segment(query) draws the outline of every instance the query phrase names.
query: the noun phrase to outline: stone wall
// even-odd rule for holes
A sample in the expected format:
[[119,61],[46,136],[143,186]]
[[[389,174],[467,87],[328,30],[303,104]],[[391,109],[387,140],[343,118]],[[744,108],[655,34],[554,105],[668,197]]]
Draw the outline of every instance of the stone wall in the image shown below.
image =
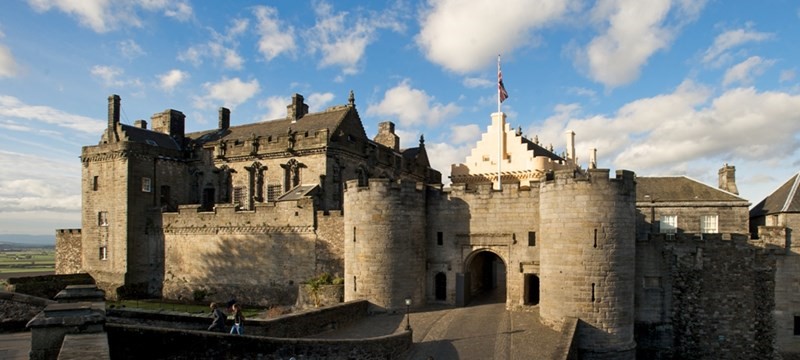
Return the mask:
[[25,325],[48,305],[55,303],[55,301],[44,298],[27,295],[14,292],[0,291],[0,332],[11,331],[21,331],[25,329]]
[[344,276],[344,220],[341,211],[331,211],[327,213],[318,211],[316,217],[317,223],[316,262],[316,274],[328,273],[337,276]]
[[94,280],[89,274],[83,273],[78,274],[54,275],[29,276],[14,278],[8,278],[9,288],[8,290],[23,294],[50,299],[53,299],[59,291],[63,290],[67,285],[74,285],[95,284]]
[[[435,302],[435,276],[442,272],[446,277],[446,298],[444,303],[456,304],[456,274],[470,272],[468,260],[478,253],[487,251],[497,255],[505,265],[506,275],[506,303],[509,308],[521,308],[526,306],[524,296],[524,278],[526,274],[539,275],[539,250],[543,240],[539,231],[539,187],[522,187],[517,183],[503,183],[503,191],[492,190],[492,184],[471,185],[453,184],[450,191],[429,190],[428,194],[426,240],[428,259],[426,279],[427,302]],[[528,242],[530,237],[534,237],[535,243]]]
[[83,272],[81,261],[81,229],[57,229],[55,237],[55,274],[74,274]]
[[800,214],[781,214],[775,226],[758,226],[757,230],[759,235],[758,244],[767,251],[775,255],[775,280],[774,297],[775,307],[774,312],[776,346],[778,350],[785,359],[800,359],[800,336],[795,335],[797,330],[795,318],[800,317],[800,276],[800,241],[793,241],[793,228],[800,225]]
[[296,201],[290,201],[258,205],[251,211],[237,211],[233,205],[216,205],[214,212],[201,212],[198,206],[181,206],[178,213],[164,213],[165,277],[163,287],[163,297],[173,299],[193,299],[198,290],[210,295],[202,300],[224,302],[234,297],[242,303],[263,306],[280,304],[289,305],[295,304],[298,284],[316,275],[316,245],[318,240],[313,227],[315,213],[311,199]]
[[692,236],[677,236],[673,241],[660,234],[654,234],[649,241],[637,243],[637,253],[650,253],[651,256],[637,258],[638,267],[643,274],[637,281],[637,303],[641,316],[637,317],[637,339],[639,356],[657,359],[684,358],[707,359],[730,358],[771,358],[774,354],[775,331],[772,314],[774,306],[775,276],[775,258],[747,241],[747,235],[706,237],[702,240]]

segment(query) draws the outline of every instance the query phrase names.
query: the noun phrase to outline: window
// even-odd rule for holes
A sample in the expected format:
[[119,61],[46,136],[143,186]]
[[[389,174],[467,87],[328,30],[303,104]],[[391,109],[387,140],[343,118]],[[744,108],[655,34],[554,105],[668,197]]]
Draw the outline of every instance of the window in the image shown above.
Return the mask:
[[234,187],[233,190],[233,201],[234,205],[236,205],[240,207],[244,207],[246,203],[246,198],[245,194],[246,192],[244,187]]
[[528,232],[528,246],[536,246],[536,233],[534,232]]
[[267,201],[271,201],[273,202],[277,200],[277,199],[281,194],[281,186],[280,184],[276,184],[274,185],[268,185],[267,188]]
[[143,177],[142,180],[142,192],[151,192],[152,187],[151,186],[151,178],[147,177]]
[[718,233],[718,215],[702,215],[700,221],[700,229],[702,234],[711,234]]
[[665,215],[661,217],[660,226],[660,233],[671,234],[675,234],[677,231],[677,215]]
[[437,232],[437,245],[441,246],[442,244],[443,246],[443,232]]
[[97,176],[93,176],[92,185],[92,189],[93,191],[97,191],[99,187],[99,177]]
[[107,255],[107,246],[103,246],[99,247],[99,259],[102,260],[106,260],[108,259]]
[[800,316],[795,315],[794,318],[794,320],[793,335],[796,335],[794,336],[800,335]]
[[101,226],[108,226],[108,219],[107,212],[105,211],[100,211],[102,212],[98,212],[98,225]]

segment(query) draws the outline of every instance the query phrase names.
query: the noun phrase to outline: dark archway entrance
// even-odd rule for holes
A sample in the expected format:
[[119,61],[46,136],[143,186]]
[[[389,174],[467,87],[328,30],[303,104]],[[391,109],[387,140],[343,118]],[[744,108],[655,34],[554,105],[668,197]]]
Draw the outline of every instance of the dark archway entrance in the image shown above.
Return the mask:
[[447,285],[446,274],[440,272],[435,275],[435,299],[438,301],[445,301],[447,296],[446,297]]
[[540,290],[539,277],[534,274],[525,274],[524,281],[524,286],[525,292],[524,303],[527,305],[539,305],[539,296]]
[[482,251],[474,254],[469,262],[467,270],[469,275],[470,291],[471,297],[475,303],[494,303],[506,301],[506,267],[504,261],[497,255],[489,251]]

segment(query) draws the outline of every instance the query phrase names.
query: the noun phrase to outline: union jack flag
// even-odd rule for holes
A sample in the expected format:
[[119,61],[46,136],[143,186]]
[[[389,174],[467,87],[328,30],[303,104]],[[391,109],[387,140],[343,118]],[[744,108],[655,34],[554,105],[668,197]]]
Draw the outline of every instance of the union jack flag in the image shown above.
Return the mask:
[[501,103],[506,100],[509,96],[509,95],[504,86],[502,75],[502,73],[498,68],[498,93],[499,99]]

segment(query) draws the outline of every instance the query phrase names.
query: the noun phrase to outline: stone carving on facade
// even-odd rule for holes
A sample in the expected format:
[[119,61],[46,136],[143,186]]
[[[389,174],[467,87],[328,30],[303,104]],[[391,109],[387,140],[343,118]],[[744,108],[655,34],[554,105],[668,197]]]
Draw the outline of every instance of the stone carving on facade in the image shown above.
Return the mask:
[[264,174],[267,169],[267,167],[256,160],[251,166],[244,167],[248,170],[252,185],[254,183],[254,190],[252,196],[254,202],[264,202]]
[[221,203],[226,203],[231,201],[232,176],[232,172],[233,173],[237,172],[233,169],[232,169],[226,165],[222,165],[218,170],[218,187],[220,194],[219,198]]
[[224,140],[222,140],[216,145],[215,150],[215,155],[217,158],[221,158],[225,156],[226,154],[226,150],[227,142]]

